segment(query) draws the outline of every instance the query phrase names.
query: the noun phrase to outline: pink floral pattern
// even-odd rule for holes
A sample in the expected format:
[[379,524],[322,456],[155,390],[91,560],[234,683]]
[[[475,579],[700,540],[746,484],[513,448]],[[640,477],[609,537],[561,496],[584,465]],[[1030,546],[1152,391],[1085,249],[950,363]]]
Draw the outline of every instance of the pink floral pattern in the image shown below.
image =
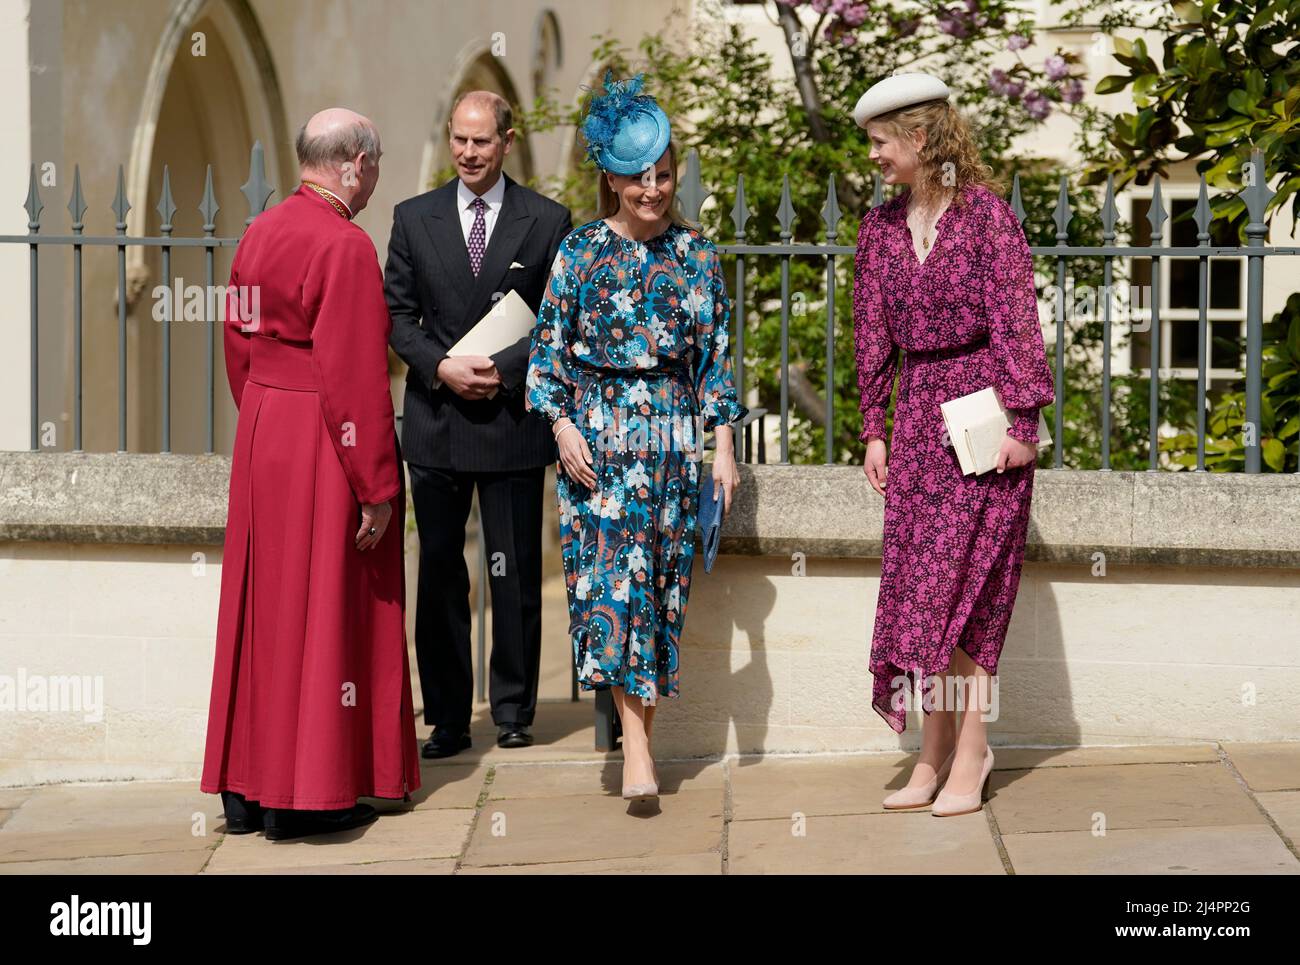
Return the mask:
[[901,690],[946,669],[957,645],[990,674],[995,675],[1020,580],[1031,501],[1034,465],[964,477],[945,433],[939,404],[992,385],[1014,417],[1008,434],[1032,444],[1037,441],[1038,409],[1053,402],[1054,386],[1038,318],[1030,250],[1017,219],[1005,201],[982,186],[968,185],[940,217],[933,245],[924,262],[918,263],[906,219],[907,193],[868,211],[860,226],[855,267],[854,314],[864,440],[885,435],[885,415],[896,373],[899,384],[887,469],[881,579],[870,658],[873,708],[900,734],[907,724]]

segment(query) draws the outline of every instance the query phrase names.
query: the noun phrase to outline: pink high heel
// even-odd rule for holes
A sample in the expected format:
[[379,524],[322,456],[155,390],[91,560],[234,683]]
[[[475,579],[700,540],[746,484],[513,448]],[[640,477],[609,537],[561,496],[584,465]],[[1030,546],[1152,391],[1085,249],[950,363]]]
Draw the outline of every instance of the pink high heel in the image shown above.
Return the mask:
[[976,790],[966,794],[958,794],[950,791],[945,787],[935,800],[931,810],[934,816],[952,816],[980,811],[987,796],[988,787],[994,762],[994,756],[990,748],[986,746],[983,768]]
[[885,798],[881,805],[886,809],[897,810],[924,807],[931,804],[934,800],[940,784],[948,777],[955,755],[955,747],[932,780],[919,787],[906,787],[894,792]]

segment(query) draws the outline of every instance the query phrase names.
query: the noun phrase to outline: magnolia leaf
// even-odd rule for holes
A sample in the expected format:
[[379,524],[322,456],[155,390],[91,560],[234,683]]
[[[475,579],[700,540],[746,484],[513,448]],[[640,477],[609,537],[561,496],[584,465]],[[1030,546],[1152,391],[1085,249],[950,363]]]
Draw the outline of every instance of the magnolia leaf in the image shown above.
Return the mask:
[[1108,75],[1100,80],[1097,84],[1095,89],[1095,93],[1100,94],[1110,94],[1124,89],[1130,82],[1134,80],[1133,76],[1117,75]]
[[1264,441],[1262,448],[1262,455],[1265,462],[1270,468],[1277,472],[1282,472],[1285,460],[1285,448],[1277,438],[1269,438]]

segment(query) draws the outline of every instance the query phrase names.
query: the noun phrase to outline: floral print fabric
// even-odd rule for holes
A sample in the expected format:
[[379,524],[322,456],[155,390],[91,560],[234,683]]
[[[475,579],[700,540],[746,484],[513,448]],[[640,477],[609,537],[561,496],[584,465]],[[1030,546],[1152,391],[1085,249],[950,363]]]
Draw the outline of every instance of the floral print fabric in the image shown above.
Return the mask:
[[1031,502],[1034,465],[964,477],[946,436],[939,404],[993,385],[1014,419],[1007,433],[1031,444],[1037,441],[1038,409],[1053,402],[1053,382],[1038,321],[1031,256],[1023,231],[1008,204],[987,188],[971,185],[940,215],[933,246],[923,262],[918,261],[907,221],[907,192],[871,210],[861,222],[857,245],[854,299],[856,349],[863,420],[862,440],[884,436],[885,414],[896,372],[899,383],[886,477],[881,579],[870,658],[873,681],[872,706],[897,733],[906,729],[903,691],[946,669],[958,645],[982,668],[995,674],[1018,589]]
[[566,415],[579,427],[592,454],[597,487],[590,491],[560,469],[557,475],[562,557],[571,618],[570,631],[579,681],[584,691],[619,686],[651,705],[661,696],[678,697],[680,638],[690,586],[703,432],[741,419],[746,410],[737,399],[729,351],[729,304],[716,247],[693,229],[675,224],[645,243],[622,238],[601,219],[579,227],[565,238],[555,259],[532,339],[526,386],[527,406],[553,422]]

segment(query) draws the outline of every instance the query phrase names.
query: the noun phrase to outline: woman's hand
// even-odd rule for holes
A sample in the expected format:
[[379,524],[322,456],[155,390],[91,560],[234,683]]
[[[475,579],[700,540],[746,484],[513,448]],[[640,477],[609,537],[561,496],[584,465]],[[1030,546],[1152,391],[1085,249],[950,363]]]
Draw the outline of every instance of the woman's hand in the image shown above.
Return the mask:
[[[361,508],[362,519],[360,527],[354,539],[354,544],[358,550],[365,551],[373,548],[383,536],[392,517],[392,508],[389,502],[377,504],[363,504]],[[374,528],[373,536],[369,531]]]
[[887,469],[887,458],[886,445],[884,439],[879,437],[873,437],[868,440],[863,469],[864,473],[872,486],[881,496],[885,496],[885,488]]
[[[590,449],[580,429],[567,416],[556,421],[554,428],[561,466],[569,477],[589,490],[595,491],[597,482]],[[576,426],[566,431],[565,426]]]
[[1008,435],[1003,441],[999,450],[996,466],[996,471],[1001,474],[1005,469],[1022,467],[1036,461],[1037,457],[1037,447]]
[[720,426],[715,429],[715,454],[713,462],[712,477],[716,487],[721,487],[724,499],[723,514],[729,513],[733,495],[739,485],[740,479],[734,455],[734,444],[733,431],[730,426]]

